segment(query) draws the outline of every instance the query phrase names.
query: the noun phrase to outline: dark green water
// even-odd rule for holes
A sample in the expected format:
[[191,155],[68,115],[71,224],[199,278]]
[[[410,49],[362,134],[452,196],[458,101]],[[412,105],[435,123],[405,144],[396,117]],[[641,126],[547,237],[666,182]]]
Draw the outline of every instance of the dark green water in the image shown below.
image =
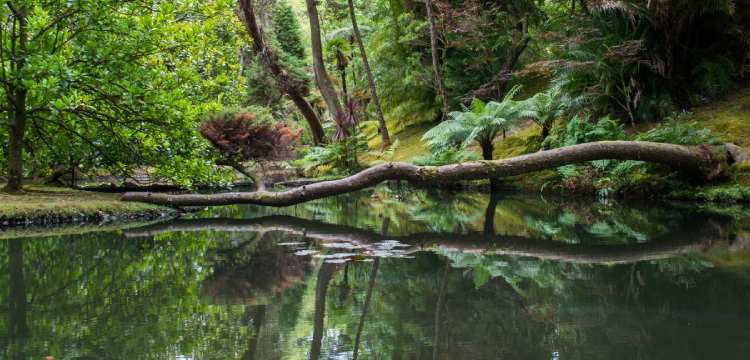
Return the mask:
[[750,359],[750,258],[748,209],[737,207],[710,208],[670,204],[623,204],[582,201],[547,200],[536,197],[416,191],[382,187],[372,191],[280,209],[245,207],[219,208],[184,219],[139,228],[61,236],[27,236],[0,240],[0,359],[160,359],[515,359]]

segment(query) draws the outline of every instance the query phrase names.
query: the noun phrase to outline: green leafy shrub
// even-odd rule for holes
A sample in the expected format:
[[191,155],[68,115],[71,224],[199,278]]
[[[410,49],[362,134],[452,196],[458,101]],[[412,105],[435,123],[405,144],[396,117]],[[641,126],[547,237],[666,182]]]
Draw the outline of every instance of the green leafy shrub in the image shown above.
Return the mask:
[[693,114],[688,112],[681,112],[679,113],[674,113],[666,118],[663,124],[635,137],[635,140],[647,141],[676,144],[692,146],[704,144],[719,144],[721,141],[709,130],[703,127],[696,122],[684,122],[688,118]]
[[304,169],[305,173],[315,173],[335,175],[344,175],[353,173],[363,168],[359,162],[358,156],[367,150],[367,141],[366,137],[362,131],[348,137],[322,147],[313,147],[308,150],[301,159],[297,160],[296,164]]
[[595,122],[591,122],[586,119],[576,115],[567,122],[565,126],[554,131],[543,143],[543,148],[555,148],[597,141],[610,140],[621,140],[626,138],[623,124],[615,120],[608,117],[604,117]]

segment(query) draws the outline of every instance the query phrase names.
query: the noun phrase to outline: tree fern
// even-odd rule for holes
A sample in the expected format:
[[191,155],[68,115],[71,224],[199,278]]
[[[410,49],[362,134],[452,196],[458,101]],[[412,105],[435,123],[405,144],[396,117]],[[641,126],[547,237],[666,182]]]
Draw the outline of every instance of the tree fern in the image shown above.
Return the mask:
[[492,153],[492,143],[498,134],[513,127],[522,119],[524,114],[529,115],[528,111],[524,108],[525,103],[512,100],[518,92],[521,86],[514,86],[506,95],[501,102],[484,102],[475,98],[469,106],[464,108],[464,111],[454,111],[449,114],[449,120],[445,121],[429,130],[423,135],[422,139],[433,151],[443,151],[448,148],[455,147],[464,148],[474,142],[478,142],[482,148],[486,158]]

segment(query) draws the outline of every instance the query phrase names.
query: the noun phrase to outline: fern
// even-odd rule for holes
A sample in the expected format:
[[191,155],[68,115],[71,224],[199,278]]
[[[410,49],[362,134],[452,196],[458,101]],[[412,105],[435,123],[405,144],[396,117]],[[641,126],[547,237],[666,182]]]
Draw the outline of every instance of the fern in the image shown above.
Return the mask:
[[492,142],[500,132],[508,130],[517,125],[519,121],[529,114],[523,102],[514,101],[513,97],[519,92],[521,86],[515,86],[508,93],[501,102],[490,102],[486,103],[476,98],[472,102],[464,111],[454,111],[449,114],[449,119],[432,128],[423,135],[422,140],[435,152],[445,151],[450,148],[464,148],[474,142]]

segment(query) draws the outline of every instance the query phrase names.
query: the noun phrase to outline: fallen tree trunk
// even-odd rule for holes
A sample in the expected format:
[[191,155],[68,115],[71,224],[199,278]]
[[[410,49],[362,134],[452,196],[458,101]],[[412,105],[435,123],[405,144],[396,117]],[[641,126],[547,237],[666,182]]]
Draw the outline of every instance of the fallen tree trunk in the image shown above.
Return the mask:
[[375,166],[348,177],[336,180],[326,181],[278,192],[261,191],[253,192],[237,192],[213,194],[188,194],[176,195],[172,194],[136,192],[123,194],[122,200],[174,206],[214,206],[236,204],[252,204],[268,206],[286,206],[335,195],[356,191],[389,180],[402,180],[421,183],[454,182],[465,180],[491,179],[517,175],[572,164],[605,159],[646,161],[664,165],[706,180],[710,180],[720,175],[733,160],[725,146],[711,147],[706,146],[690,147],[670,144],[635,141],[603,141],[570,146],[523,155],[507,159],[486,161],[475,161],[436,167],[394,162]]

